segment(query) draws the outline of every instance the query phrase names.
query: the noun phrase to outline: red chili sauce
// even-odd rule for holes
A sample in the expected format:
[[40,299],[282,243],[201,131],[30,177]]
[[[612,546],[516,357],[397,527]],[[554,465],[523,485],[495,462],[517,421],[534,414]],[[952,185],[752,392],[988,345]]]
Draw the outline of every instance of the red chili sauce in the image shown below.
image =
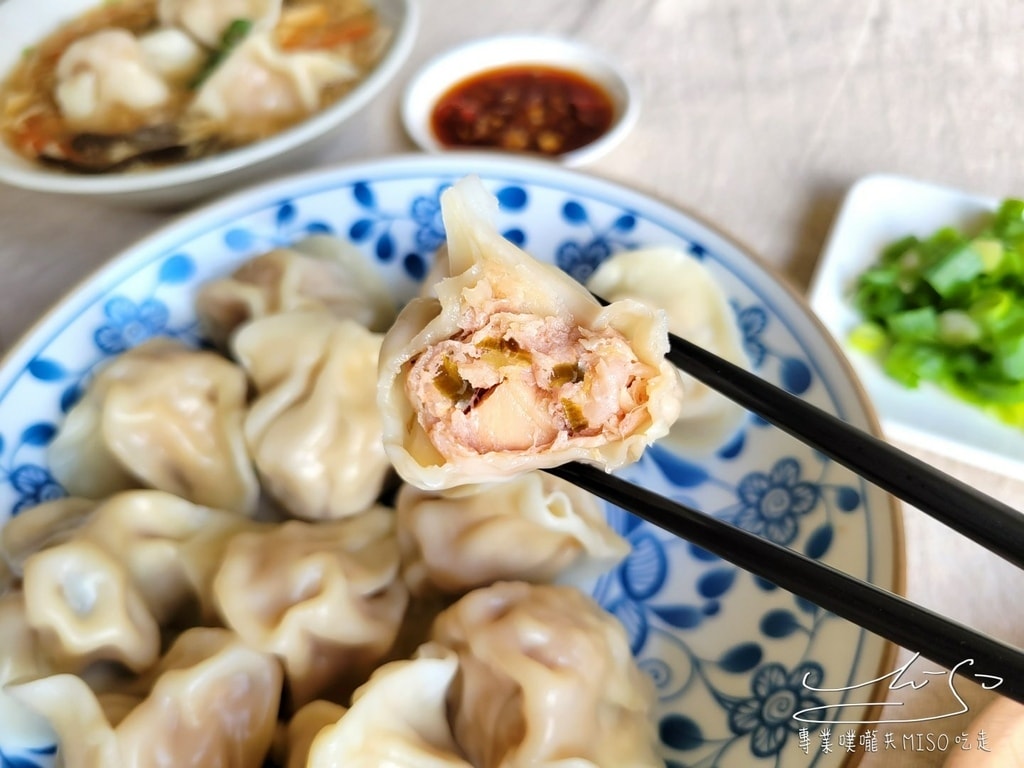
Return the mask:
[[576,73],[545,66],[516,66],[487,71],[458,83],[440,98],[431,115],[432,130],[440,142],[447,147],[488,147],[553,155],[559,155],[587,145],[605,133],[611,125],[614,109],[609,95],[599,86]]

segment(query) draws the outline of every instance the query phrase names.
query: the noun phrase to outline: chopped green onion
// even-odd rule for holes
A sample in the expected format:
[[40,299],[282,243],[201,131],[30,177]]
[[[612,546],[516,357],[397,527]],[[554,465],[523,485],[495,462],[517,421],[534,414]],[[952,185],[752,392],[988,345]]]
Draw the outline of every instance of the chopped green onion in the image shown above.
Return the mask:
[[973,301],[968,309],[968,313],[979,323],[983,325],[990,325],[1006,315],[1012,306],[1014,298],[1010,292],[994,290],[982,293]]
[[944,311],[937,316],[937,335],[939,340],[946,344],[953,346],[963,346],[977,342],[982,337],[982,331],[978,324],[966,311],[958,309],[950,309]]
[[867,354],[874,354],[880,351],[887,345],[888,341],[885,329],[877,323],[871,322],[863,322],[852,330],[848,339],[851,347]]
[[253,21],[246,19],[236,19],[229,24],[222,35],[219,46],[210,53],[202,67],[189,83],[189,88],[194,90],[204,83],[227,58],[234,49],[247,37],[253,26]]
[[928,306],[904,311],[889,316],[886,324],[890,332],[895,339],[906,340],[935,340],[938,334],[938,319],[936,311],[933,307]]
[[851,332],[849,342],[854,349],[876,356],[888,375],[910,388],[930,381],[997,418],[1024,430],[1024,200],[1004,200],[982,230],[969,234],[947,226],[925,237],[909,235],[884,247],[876,263],[860,274],[851,300],[862,316],[862,322]]
[[982,270],[987,273],[994,272],[1000,265],[1003,259],[1005,252],[1003,245],[999,240],[989,237],[977,238],[971,242],[970,248],[981,257],[982,266]]
[[923,276],[926,281],[940,296],[947,297],[973,280],[984,271],[984,264],[980,255],[973,248],[966,247],[947,254],[924,271]]

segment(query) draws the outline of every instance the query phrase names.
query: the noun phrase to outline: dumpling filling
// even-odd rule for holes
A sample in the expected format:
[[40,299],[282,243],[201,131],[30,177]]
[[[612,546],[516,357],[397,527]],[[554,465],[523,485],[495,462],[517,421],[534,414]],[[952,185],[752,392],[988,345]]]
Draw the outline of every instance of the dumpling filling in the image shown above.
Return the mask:
[[665,314],[630,299],[603,306],[580,284],[554,264],[540,262],[503,237],[495,225],[497,199],[472,175],[441,193],[441,207],[447,238],[447,277],[436,283],[430,295],[412,300],[403,309],[383,340],[379,361],[377,399],[386,453],[402,479],[426,491],[505,480],[526,471],[579,460],[611,471],[639,459],[647,445],[665,435],[680,412],[682,392],[677,371],[667,362],[668,340]]
[[507,301],[491,300],[486,312],[478,308],[466,311],[461,320],[462,335],[433,345],[411,361],[406,384],[407,394],[421,425],[437,450],[445,456],[511,451],[530,452],[568,446],[571,442],[585,445],[617,439],[637,431],[650,417],[643,407],[648,398],[647,381],[660,372],[639,360],[624,336],[613,329],[589,330],[558,316],[543,317],[511,311]]

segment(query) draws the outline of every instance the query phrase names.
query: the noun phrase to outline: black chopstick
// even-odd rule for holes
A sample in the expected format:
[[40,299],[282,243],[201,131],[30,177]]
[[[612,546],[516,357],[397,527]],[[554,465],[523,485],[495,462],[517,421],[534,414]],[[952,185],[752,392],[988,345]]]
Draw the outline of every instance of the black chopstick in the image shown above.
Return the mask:
[[647,521],[868,630],[950,669],[955,669],[1006,696],[1024,703],[1024,652],[921,607],[905,599],[754,534],[646,490],[596,468],[578,463],[545,470]]
[[730,399],[852,470],[862,477],[907,502],[1019,567],[1024,568],[1024,514],[793,395],[755,375],[680,337],[669,333],[671,350],[666,358],[677,367]]

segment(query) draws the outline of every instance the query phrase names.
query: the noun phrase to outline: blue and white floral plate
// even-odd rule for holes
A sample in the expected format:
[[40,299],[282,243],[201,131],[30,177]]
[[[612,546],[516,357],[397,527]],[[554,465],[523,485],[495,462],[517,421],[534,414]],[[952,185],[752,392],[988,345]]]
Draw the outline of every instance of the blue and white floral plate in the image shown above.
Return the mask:
[[[70,294],[13,350],[0,371],[0,520],[64,492],[47,471],[47,444],[98,363],[159,333],[195,341],[194,292],[203,281],[226,273],[249,256],[315,232],[330,232],[353,240],[404,300],[414,294],[444,236],[439,213],[438,192],[463,174],[478,173],[501,201],[500,225],[505,235],[539,258],[552,261],[582,281],[613,250],[666,243],[681,247],[703,260],[729,295],[754,369],[762,376],[864,429],[878,429],[865,399],[837,348],[803,303],[743,250],[704,224],[634,191],[549,164],[478,154],[404,157],[344,166],[282,180],[236,195],[182,218],[122,254]],[[834,728],[831,756],[819,746],[820,727],[792,718],[801,709],[842,703],[842,721],[867,721],[874,696],[870,685],[891,659],[888,643],[615,508],[608,509],[612,524],[634,544],[628,561],[593,586],[594,596],[624,623],[641,664],[657,683],[659,734],[669,766],[805,766],[835,763],[841,727]],[[902,584],[902,527],[892,499],[844,468],[752,416],[739,435],[707,459],[686,458],[656,446],[623,474],[644,486],[690,504],[891,590]],[[0,716],[0,765],[35,766],[52,762],[53,745],[28,729],[6,727]]]

